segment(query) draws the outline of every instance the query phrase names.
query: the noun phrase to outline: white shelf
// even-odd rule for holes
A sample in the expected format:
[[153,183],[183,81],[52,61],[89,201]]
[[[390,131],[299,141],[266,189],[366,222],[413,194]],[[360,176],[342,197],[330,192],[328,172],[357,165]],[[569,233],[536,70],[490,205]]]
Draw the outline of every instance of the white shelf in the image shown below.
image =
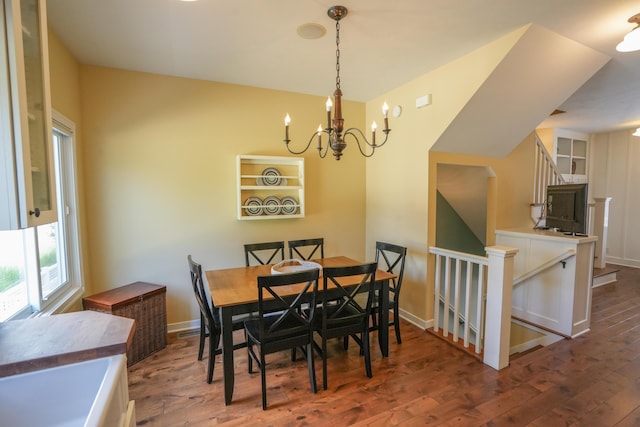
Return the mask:
[[[237,155],[237,219],[242,220],[256,220],[301,218],[305,216],[304,189],[304,158],[250,155]],[[261,184],[270,177],[263,175],[267,168],[274,168],[279,174],[279,179],[285,181],[285,185],[271,185]],[[269,197],[275,197],[280,201],[286,197],[292,198],[297,202],[292,204],[272,203],[267,206],[280,212],[268,214],[265,205],[261,203]],[[252,207],[258,212],[261,205],[261,214],[251,215],[248,211]],[[295,208],[295,213],[284,213],[280,211],[284,208]],[[247,201],[251,198],[255,201],[259,200],[260,205],[247,205]]]

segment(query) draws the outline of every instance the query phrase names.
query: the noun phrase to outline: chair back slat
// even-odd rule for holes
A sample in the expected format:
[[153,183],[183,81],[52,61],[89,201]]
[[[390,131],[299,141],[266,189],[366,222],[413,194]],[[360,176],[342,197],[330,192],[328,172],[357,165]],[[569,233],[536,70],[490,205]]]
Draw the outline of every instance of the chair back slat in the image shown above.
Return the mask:
[[198,263],[193,260],[191,255],[188,255],[188,261],[190,272],[192,286],[196,300],[198,304],[203,320],[210,332],[214,327],[216,331],[220,331],[221,327],[219,315],[217,308],[209,303],[209,299],[205,290],[201,264]]
[[298,258],[302,260],[310,260],[316,258],[324,258],[324,238],[314,238],[312,239],[305,239],[288,241],[289,251],[289,259]]
[[[340,326],[351,327],[356,330],[366,323],[371,310],[374,292],[375,274],[377,267],[377,262],[353,266],[341,267],[324,267],[323,272],[323,291],[330,289],[333,294],[337,292],[338,296],[332,295],[331,299],[323,307],[322,329],[342,327]],[[366,303],[364,307],[358,301],[356,297],[362,293],[367,293]],[[354,287],[352,276],[362,276]]]
[[244,245],[245,259],[245,264],[247,267],[253,265],[265,265],[278,263],[284,259],[284,241],[273,241],[275,242],[270,242],[247,244]]
[[405,247],[394,244],[382,242],[376,242],[376,254],[375,258],[380,268],[388,272],[396,275],[397,277],[393,278],[389,287],[392,292],[399,294],[403,278],[407,248]]
[[[283,336],[289,336],[301,332],[311,330],[311,323],[315,314],[315,309],[318,285],[319,269],[313,269],[294,273],[263,276],[257,278],[258,286],[259,336],[261,341],[267,343]],[[291,294],[292,286],[296,286],[295,293]]]

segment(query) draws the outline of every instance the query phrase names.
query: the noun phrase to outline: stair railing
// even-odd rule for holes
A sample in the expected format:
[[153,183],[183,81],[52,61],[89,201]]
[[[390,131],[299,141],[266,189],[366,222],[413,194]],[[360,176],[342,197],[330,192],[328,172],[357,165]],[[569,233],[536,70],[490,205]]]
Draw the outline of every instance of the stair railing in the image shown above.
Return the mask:
[[565,263],[569,259],[575,256],[576,254],[575,250],[570,249],[550,260],[543,263],[537,267],[514,278],[513,281],[513,286],[514,288],[522,283],[527,280],[555,266],[559,263]]
[[[475,330],[473,341],[476,354],[482,354],[483,362],[497,370],[505,368],[509,360],[509,340],[511,324],[511,316],[514,258],[518,250],[514,248],[495,246],[485,248],[488,256],[484,257],[440,248],[430,247],[429,252],[435,256],[434,332],[441,330],[444,337],[453,332],[453,342],[459,342],[459,329],[462,329],[464,347],[468,349],[471,343],[471,331]],[[439,325],[442,317],[442,329]],[[453,321],[452,329],[448,326]]]
[[435,274],[435,284],[436,288],[434,310],[434,332],[440,332],[440,320],[442,316],[442,335],[447,338],[449,333],[453,333],[453,342],[459,342],[460,328],[462,328],[463,344],[465,348],[469,348],[472,332],[474,336],[473,342],[477,355],[482,352],[483,345],[484,303],[486,291],[486,271],[488,264],[488,258],[445,249],[432,247],[429,252],[436,255]]
[[553,159],[545,147],[537,134],[535,134],[535,140],[536,144],[534,155],[534,180],[533,205],[543,205],[546,198],[546,188],[550,185],[564,184],[565,180]]

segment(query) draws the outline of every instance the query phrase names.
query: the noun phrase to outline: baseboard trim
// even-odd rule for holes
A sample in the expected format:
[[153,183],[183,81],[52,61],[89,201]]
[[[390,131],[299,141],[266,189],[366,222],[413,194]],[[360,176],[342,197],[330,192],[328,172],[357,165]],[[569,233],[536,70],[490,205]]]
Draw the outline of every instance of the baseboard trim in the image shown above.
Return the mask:
[[188,321],[168,324],[167,331],[169,333],[176,333],[194,330],[199,330],[200,326],[200,320],[192,320]]
[[433,320],[426,321],[421,319],[414,315],[401,309],[400,310],[399,316],[403,319],[416,326],[424,330],[433,327]]
[[[200,327],[200,320],[192,320],[188,321],[180,322],[168,324],[167,331],[169,333],[178,333],[187,331],[198,330]],[[433,320],[426,321],[415,316],[401,309],[399,314],[401,318],[418,327],[424,330],[428,329],[433,327]]]
[[627,267],[640,268],[640,261],[621,258],[617,257],[607,256],[606,259],[606,263],[611,264],[623,266]]

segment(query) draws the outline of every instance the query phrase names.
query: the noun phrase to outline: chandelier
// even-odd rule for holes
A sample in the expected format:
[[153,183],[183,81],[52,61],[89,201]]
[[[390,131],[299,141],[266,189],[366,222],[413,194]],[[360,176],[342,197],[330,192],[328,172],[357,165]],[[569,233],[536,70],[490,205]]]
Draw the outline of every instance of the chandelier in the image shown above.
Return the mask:
[[[360,152],[365,157],[371,157],[377,149],[386,143],[390,130],[388,124],[388,104],[384,103],[382,109],[384,124],[384,139],[380,144],[376,143],[376,136],[377,124],[373,122],[371,128],[371,141],[369,141],[363,132],[357,128],[348,128],[344,131],[344,121],[341,102],[342,93],[340,85],[340,20],[344,18],[348,12],[347,8],[343,6],[332,6],[326,14],[336,22],[336,88],[333,95],[334,102],[329,96],[326,103],[327,119],[327,127],[323,129],[322,125],[312,134],[305,148],[299,151],[291,149],[289,135],[290,116],[287,114],[285,118],[285,137],[284,141],[289,152],[297,155],[306,152],[310,147],[315,138],[319,157],[324,158],[331,147],[335,159],[339,161],[347,145],[346,138],[350,136],[357,144]],[[323,146],[322,134],[326,134],[328,138],[327,144]],[[333,108],[333,119],[331,117]]]

